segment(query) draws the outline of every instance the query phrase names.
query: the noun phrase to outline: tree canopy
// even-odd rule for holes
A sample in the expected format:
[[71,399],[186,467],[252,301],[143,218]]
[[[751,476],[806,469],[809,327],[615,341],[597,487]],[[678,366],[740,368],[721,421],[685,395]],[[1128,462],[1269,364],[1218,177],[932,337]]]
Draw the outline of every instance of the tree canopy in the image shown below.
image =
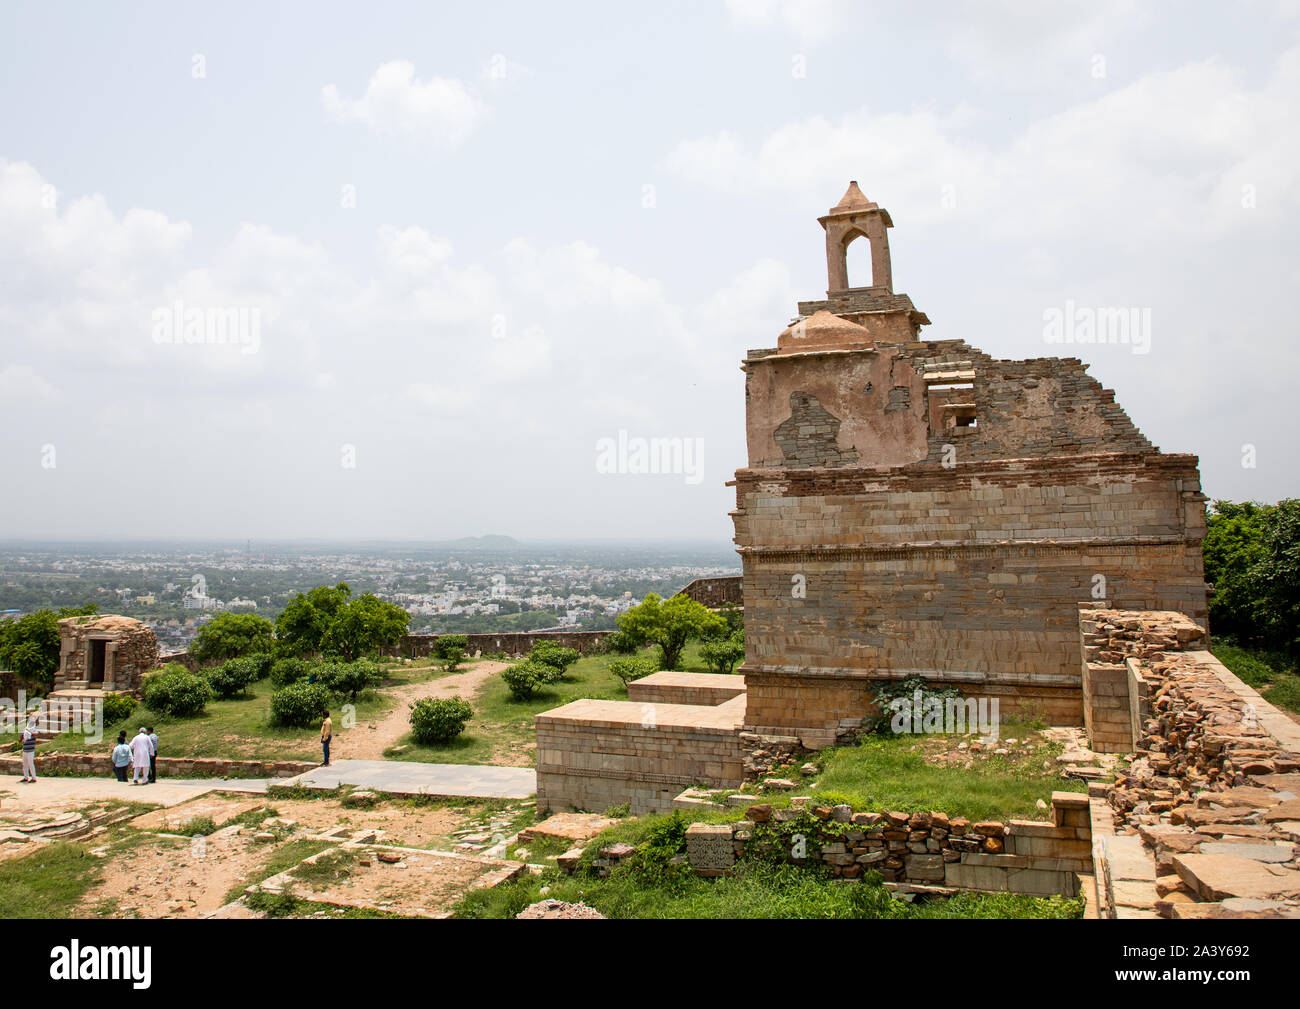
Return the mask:
[[1207,516],[1207,531],[1203,544],[1206,580],[1214,585],[1209,607],[1211,630],[1217,635],[1233,638],[1240,642],[1300,655],[1300,499],[1285,499],[1274,505],[1249,502],[1214,501]]
[[270,652],[274,646],[273,635],[274,625],[268,620],[255,614],[226,612],[219,614],[200,628],[189,650],[190,656],[201,662],[222,661],[260,652]]
[[665,600],[654,593],[648,593],[641,603],[620,616],[618,628],[639,644],[654,644],[660,649],[661,669],[670,670],[676,669],[687,641],[694,638],[720,637],[727,632],[727,621],[685,595],[677,595]]

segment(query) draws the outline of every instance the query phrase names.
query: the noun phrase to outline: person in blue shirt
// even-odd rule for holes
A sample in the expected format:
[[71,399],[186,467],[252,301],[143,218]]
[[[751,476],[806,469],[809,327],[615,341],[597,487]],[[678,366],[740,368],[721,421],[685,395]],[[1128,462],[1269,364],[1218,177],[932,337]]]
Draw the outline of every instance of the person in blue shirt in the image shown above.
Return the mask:
[[114,773],[119,782],[126,782],[128,769],[131,763],[132,755],[131,747],[127,744],[125,730],[119,732],[116,744],[112,751],[112,761]]

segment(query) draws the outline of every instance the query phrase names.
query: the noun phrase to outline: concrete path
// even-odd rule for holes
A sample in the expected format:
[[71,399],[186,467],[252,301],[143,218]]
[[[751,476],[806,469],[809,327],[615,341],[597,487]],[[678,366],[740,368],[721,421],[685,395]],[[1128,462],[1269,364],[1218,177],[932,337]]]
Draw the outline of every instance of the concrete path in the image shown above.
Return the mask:
[[344,784],[399,795],[524,799],[532,796],[536,790],[536,777],[534,769],[486,765],[435,764],[386,760],[337,760],[328,767],[321,767],[290,779],[277,779],[275,783],[321,789],[332,789]]
[[25,784],[7,776],[0,778],[0,809],[9,810],[39,809],[50,804],[103,801],[112,799],[157,804],[168,807],[185,802],[216,789],[256,793],[266,793],[267,779],[243,779],[239,780],[164,778],[153,784],[138,786],[122,783],[112,778],[60,777],[41,777],[35,784]]

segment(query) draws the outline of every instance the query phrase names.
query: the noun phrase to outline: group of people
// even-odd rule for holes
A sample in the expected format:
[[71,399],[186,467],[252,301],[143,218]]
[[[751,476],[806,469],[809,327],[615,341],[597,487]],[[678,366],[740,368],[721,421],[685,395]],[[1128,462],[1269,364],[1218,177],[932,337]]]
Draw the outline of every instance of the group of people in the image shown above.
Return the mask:
[[118,782],[128,782],[127,772],[129,767],[134,770],[130,783],[134,785],[152,783],[156,783],[156,763],[158,747],[158,738],[151,727],[141,727],[139,733],[128,742],[125,730],[119,732],[117,742],[112,752],[113,769]]

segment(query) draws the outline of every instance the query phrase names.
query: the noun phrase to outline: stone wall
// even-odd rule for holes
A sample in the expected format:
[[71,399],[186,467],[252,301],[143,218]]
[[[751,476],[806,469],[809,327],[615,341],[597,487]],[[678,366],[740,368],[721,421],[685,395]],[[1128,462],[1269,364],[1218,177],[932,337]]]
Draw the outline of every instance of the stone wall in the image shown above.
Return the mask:
[[[1204,620],[1207,605],[1198,539],[1205,520],[1194,458],[1183,456],[1111,457],[909,467],[905,470],[866,473],[860,470],[739,471],[735,528],[744,566],[747,658],[744,665],[752,706],[748,724],[770,731],[826,727],[868,713],[865,682],[918,674],[930,680],[956,683],[970,696],[998,696],[1004,712],[1039,713],[1058,725],[1082,723],[1078,603],[1091,599],[1102,576],[1107,597],[1124,606],[1178,610]],[[796,696],[806,680],[808,696]]]
[[[58,621],[60,630],[60,667],[55,677],[54,690],[90,688],[121,692],[138,691],[143,675],[157,666],[159,653],[156,635],[148,626],[135,619],[116,615],[100,615],[64,618]],[[95,649],[103,649],[103,681],[91,681],[95,674],[91,666]]]
[[715,706],[629,701],[578,700],[534,717],[537,740],[537,803],[539,811],[576,809],[595,812],[626,803],[636,815],[672,809],[673,799],[686,787],[700,783],[732,788],[743,784],[745,752],[739,737],[745,703],[743,694]]
[[743,606],[743,577],[739,575],[695,579],[678,592],[711,609],[715,609],[726,605]]
[[856,879],[869,870],[879,871],[886,882],[916,886],[1028,894],[1077,896],[1079,889],[1078,875],[1092,870],[1091,831],[1087,795],[1059,791],[1052,796],[1051,821],[974,821],[941,813],[857,812],[847,805],[818,805],[810,798],[783,810],[765,804],[750,805],[742,822],[692,825],[687,832],[687,859],[700,875],[724,876],[752,845],[766,853],[780,852],[793,863],[822,862],[834,878]]
[[[159,757],[156,763],[158,777],[247,778],[292,777],[317,768],[318,764],[298,761],[254,761],[211,759],[192,759]],[[89,776],[114,777],[110,754],[38,754],[36,759],[38,775],[63,776]],[[21,774],[21,757],[0,757],[0,774]],[[106,742],[106,748],[111,749],[111,744]]]
[[[575,649],[584,654],[601,651],[605,640],[612,631],[540,631],[542,632],[474,633],[466,635],[468,639],[467,651],[471,655],[478,651],[486,653],[504,653],[508,655],[525,655],[538,641],[547,641]],[[393,654],[411,658],[427,657],[433,653],[434,644],[441,635],[435,634],[405,635]]]

